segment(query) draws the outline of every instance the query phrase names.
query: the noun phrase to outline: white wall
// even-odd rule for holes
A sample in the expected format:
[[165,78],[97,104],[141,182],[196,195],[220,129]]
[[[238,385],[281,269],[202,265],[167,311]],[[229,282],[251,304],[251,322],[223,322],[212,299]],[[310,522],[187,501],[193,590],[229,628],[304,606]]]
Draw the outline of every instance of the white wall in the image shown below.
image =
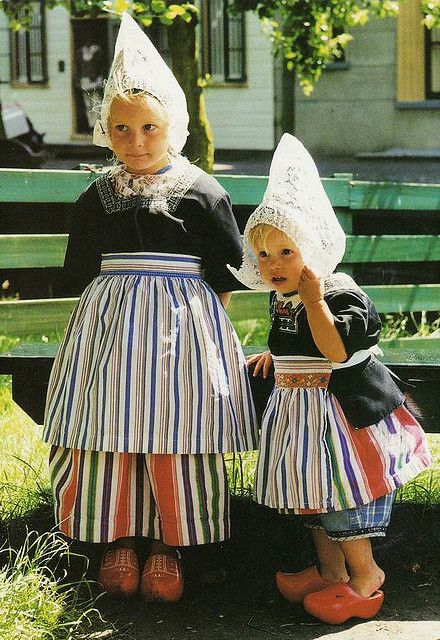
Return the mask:
[[399,115],[395,108],[395,76],[396,72],[395,49],[395,18],[373,19],[364,27],[352,29],[353,41],[348,45],[346,58],[351,67],[345,70],[325,71],[309,99],[303,95],[298,87],[296,92],[295,129],[296,134],[308,148],[323,155],[344,154],[354,154],[364,151],[375,151],[393,146],[394,138],[394,128]]
[[[48,83],[47,87],[14,87],[4,84],[0,85],[0,95],[4,103],[14,99],[20,103],[31,120],[36,130],[40,132],[46,132],[45,143],[64,143],[70,141],[72,130],[71,62],[70,45],[70,28],[68,12],[61,7],[46,11],[47,29]],[[65,65],[64,73],[59,71],[58,63],[61,59]],[[4,22],[6,17],[2,14],[0,19]]]
[[[270,40],[261,33],[259,20],[248,12],[246,16],[247,42],[247,83],[241,86],[227,85],[209,87],[205,92],[207,112],[213,131],[216,149],[224,149],[273,150],[274,143],[273,57],[271,53]],[[16,100],[21,104],[33,123],[37,131],[46,132],[45,143],[69,143],[72,139],[71,41],[69,18],[68,12],[61,7],[47,11],[48,86],[15,88],[5,84],[0,85],[0,96],[3,101]],[[64,73],[59,71],[58,63],[61,59],[65,65]],[[0,20],[6,20],[0,11]]]
[[258,19],[248,12],[246,16],[247,51],[247,81],[245,86],[224,85],[207,87],[204,94],[206,103],[207,114],[213,129],[215,148],[223,149],[273,150],[274,144],[273,58],[269,39],[262,34]]

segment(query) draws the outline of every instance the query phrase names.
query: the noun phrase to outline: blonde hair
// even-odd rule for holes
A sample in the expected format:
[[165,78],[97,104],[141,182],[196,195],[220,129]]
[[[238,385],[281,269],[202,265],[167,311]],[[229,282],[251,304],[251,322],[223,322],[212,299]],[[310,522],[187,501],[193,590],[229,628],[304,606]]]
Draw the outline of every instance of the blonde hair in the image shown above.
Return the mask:
[[274,231],[276,231],[282,235],[290,242],[289,238],[284,232],[273,226],[265,223],[260,223],[250,229],[248,236],[249,241],[254,251],[262,249],[265,250],[267,249],[267,239],[270,234]]

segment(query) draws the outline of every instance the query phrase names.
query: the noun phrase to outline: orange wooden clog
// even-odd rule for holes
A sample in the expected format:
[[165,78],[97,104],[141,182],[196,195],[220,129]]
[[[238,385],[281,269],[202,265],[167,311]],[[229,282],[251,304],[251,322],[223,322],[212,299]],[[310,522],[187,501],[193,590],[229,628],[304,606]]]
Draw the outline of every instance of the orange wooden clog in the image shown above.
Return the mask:
[[315,565],[306,569],[301,572],[295,573],[276,572],[276,583],[279,591],[284,598],[291,602],[296,603],[302,602],[305,596],[310,593],[317,592],[328,587],[331,583],[323,578]]
[[353,617],[368,619],[372,618],[379,612],[384,600],[384,593],[380,590],[376,591],[369,597],[363,597],[356,593],[348,584],[340,583],[335,583],[325,589],[315,593],[311,593],[305,596],[303,603],[304,609],[309,613],[324,622],[331,624],[340,624]]
[[141,580],[141,593],[144,601],[176,602],[183,596],[183,578],[181,564],[179,559],[167,555],[155,554],[148,558],[144,568]]
[[138,561],[135,551],[133,549],[124,547],[118,547],[107,550],[103,557],[98,575],[97,580],[110,595],[118,597],[130,597],[137,591],[139,584],[139,579],[140,575]]

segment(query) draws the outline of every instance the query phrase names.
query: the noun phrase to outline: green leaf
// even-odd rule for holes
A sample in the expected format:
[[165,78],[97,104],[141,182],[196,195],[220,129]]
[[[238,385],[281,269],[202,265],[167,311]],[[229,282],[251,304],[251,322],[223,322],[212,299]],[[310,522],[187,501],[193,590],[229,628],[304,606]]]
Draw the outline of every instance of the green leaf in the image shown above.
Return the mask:
[[152,0],[151,3],[151,9],[154,13],[159,14],[163,13],[165,12],[167,8],[166,3],[162,0]]
[[169,18],[166,17],[166,15],[160,15],[159,18],[160,23],[166,26],[170,26],[173,24],[173,20]]
[[186,12],[184,7],[181,5],[171,4],[168,8],[169,11],[174,13],[174,15],[177,15],[182,16]]

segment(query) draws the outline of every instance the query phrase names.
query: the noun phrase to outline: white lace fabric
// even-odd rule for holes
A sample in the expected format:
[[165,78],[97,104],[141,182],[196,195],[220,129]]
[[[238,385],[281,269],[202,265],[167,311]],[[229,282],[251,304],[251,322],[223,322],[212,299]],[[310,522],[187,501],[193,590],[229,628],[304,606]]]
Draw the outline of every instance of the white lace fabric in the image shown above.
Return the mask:
[[138,195],[147,198],[163,197],[167,198],[171,193],[182,176],[189,168],[191,164],[187,158],[180,155],[173,159],[172,166],[166,171],[162,173],[146,174],[133,174],[128,171],[125,164],[117,165],[109,170],[107,175],[113,180],[115,194],[121,197],[131,197]]
[[98,192],[105,209],[106,213],[110,214],[130,208],[132,204],[132,197],[139,196],[147,202],[150,212],[164,215],[182,224],[180,219],[174,217],[173,214],[181,200],[192,185],[203,173],[202,169],[190,163],[188,159],[180,155],[173,159],[172,167],[163,173],[153,174],[133,174],[127,171],[126,166],[121,164],[112,168],[96,181]]
[[259,271],[257,258],[249,241],[249,233],[252,228],[260,224],[268,224],[285,233],[298,248],[306,265],[320,277],[324,277],[332,273],[343,256],[345,248],[345,235],[322,185],[316,166],[311,156],[299,140],[288,134],[284,134],[277,147],[272,160],[267,188],[261,203],[249,218],[244,231],[244,250],[242,264],[239,270],[229,267],[239,281],[252,289],[270,291],[271,287],[263,282]]
[[111,103],[116,96],[120,96],[134,89],[144,91],[153,96],[161,103],[168,115],[169,125],[168,142],[172,153],[177,154],[182,150],[188,135],[188,124],[189,120],[185,95],[173,74],[147,36],[133,19],[127,13],[123,13],[121,24],[116,42],[113,63],[105,86],[100,118],[96,121],[93,136],[93,142],[98,146],[112,148],[108,128]]

